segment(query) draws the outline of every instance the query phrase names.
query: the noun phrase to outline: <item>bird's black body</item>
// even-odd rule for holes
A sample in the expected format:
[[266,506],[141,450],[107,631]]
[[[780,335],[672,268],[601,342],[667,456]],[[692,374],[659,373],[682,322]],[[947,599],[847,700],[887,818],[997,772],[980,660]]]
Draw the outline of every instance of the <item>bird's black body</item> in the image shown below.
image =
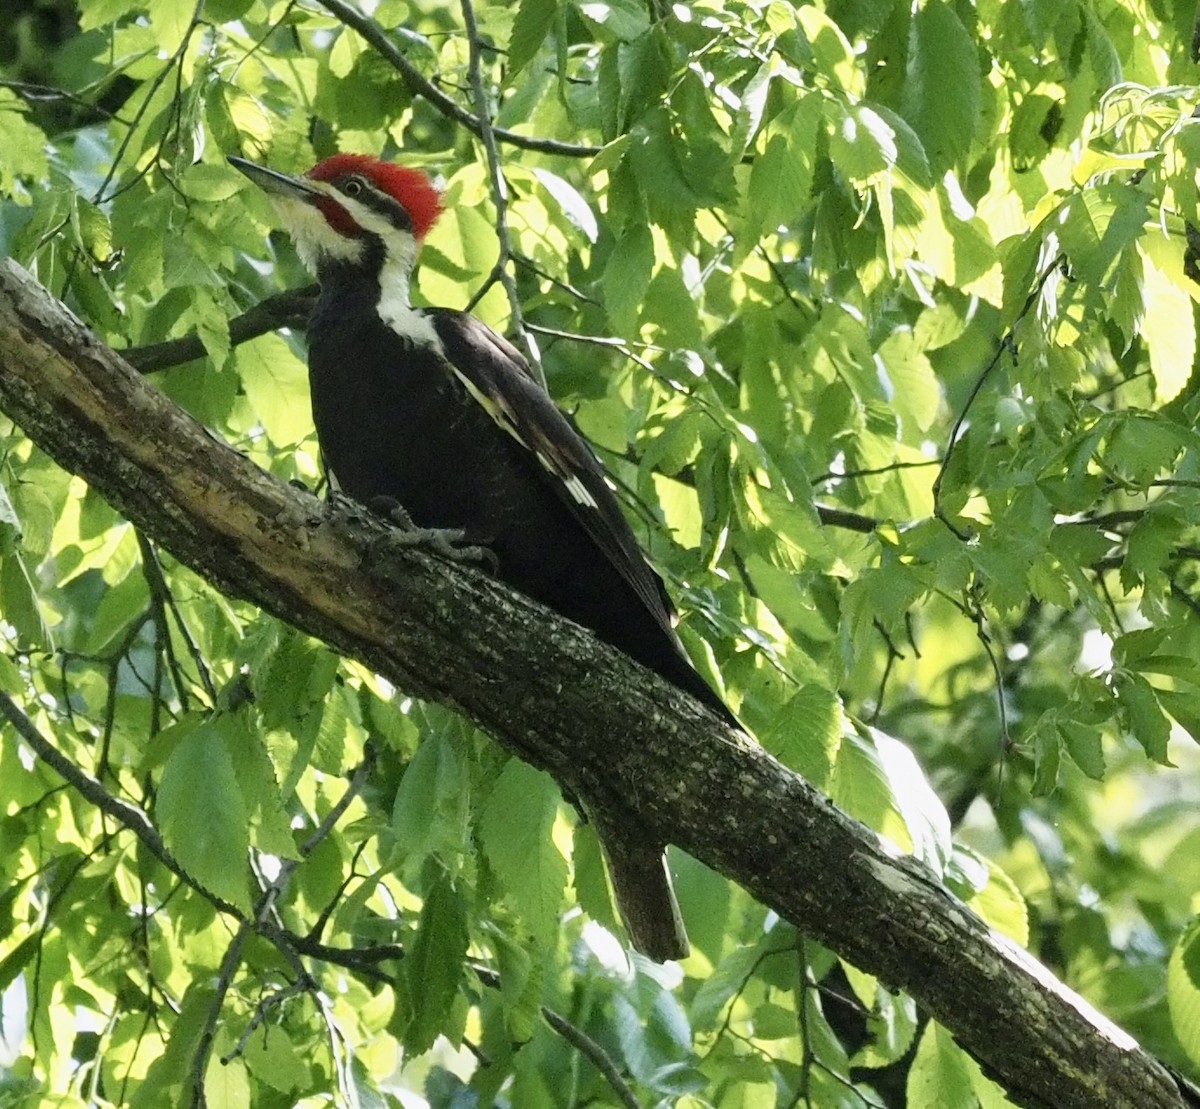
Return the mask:
[[[671,628],[671,608],[658,577],[647,564],[594,455],[528,372],[518,351],[473,317],[447,309],[423,309],[441,346],[440,353],[398,333],[378,315],[379,285],[369,269],[331,266],[322,275],[322,292],[309,327],[309,361],[314,419],[325,463],[338,488],[356,500],[395,499],[420,527],[463,529],[469,542],[486,546],[495,556],[499,578],[585,627],[702,701],[731,723],[736,723],[722,702],[693,669]],[[505,398],[524,442],[501,426],[450,367],[473,379],[480,392]],[[577,495],[538,459],[537,450],[556,455],[579,482]]]

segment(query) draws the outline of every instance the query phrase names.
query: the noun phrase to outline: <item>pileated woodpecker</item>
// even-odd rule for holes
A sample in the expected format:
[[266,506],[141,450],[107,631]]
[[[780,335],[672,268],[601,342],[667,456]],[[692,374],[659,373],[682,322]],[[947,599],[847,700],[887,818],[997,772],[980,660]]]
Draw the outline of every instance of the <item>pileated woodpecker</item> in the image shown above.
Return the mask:
[[[330,484],[361,503],[397,502],[421,528],[461,529],[468,541],[491,550],[499,578],[597,634],[706,704],[728,724],[738,726],[729,710],[692,667],[673,628],[674,612],[661,580],[648,565],[594,454],[528,371],[527,362],[513,346],[468,313],[411,305],[410,279],[421,243],[441,212],[440,195],[421,171],[360,155],[342,154],[325,159],[302,177],[288,176],[236,157],[229,161],[271,195],[301,258],[320,280],[321,292],[307,331],[313,416]],[[660,843],[649,843],[637,830],[600,828],[618,902],[635,947],[659,961],[686,956],[688,946]]]

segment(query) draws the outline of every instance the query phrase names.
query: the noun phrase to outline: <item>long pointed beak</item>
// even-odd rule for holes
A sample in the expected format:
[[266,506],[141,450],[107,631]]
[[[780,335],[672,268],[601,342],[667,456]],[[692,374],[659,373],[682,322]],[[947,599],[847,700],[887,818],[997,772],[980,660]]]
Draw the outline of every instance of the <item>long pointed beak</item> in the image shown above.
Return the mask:
[[287,175],[236,156],[230,156],[226,160],[267,193],[272,195],[311,203],[327,194],[305,178]]

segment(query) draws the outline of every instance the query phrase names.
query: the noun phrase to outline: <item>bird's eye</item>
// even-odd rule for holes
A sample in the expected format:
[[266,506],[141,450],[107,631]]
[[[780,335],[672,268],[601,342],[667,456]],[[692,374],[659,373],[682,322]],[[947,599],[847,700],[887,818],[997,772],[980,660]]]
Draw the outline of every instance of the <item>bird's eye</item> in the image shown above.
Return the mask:
[[350,178],[344,185],[342,189],[343,193],[350,197],[355,197],[361,194],[363,188],[363,184],[361,180],[357,178]]

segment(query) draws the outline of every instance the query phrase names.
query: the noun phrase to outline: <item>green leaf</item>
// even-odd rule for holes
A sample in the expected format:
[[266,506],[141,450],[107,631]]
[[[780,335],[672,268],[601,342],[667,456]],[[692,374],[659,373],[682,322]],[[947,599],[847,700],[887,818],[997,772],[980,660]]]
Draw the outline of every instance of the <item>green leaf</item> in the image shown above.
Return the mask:
[[753,158],[745,208],[747,216],[744,232],[744,246],[747,250],[764,234],[771,233],[784,225],[792,225],[802,219],[813,203],[812,191],[817,132],[823,113],[821,98],[817,93],[810,93],[785,109],[767,126],[763,139],[764,149]]
[[500,975],[500,991],[505,1017],[505,1023],[510,1039],[517,1044],[524,1043],[531,1039],[541,1016],[540,1005],[545,963],[539,960],[535,965],[527,950],[498,928],[490,928],[489,941],[493,948]]
[[261,736],[250,726],[249,713],[222,713],[213,721],[224,737],[231,756],[239,788],[249,814],[249,824],[255,846],[259,849],[281,858],[296,859],[300,857],[293,838],[288,815],[283,805],[275,770]]
[[1143,260],[1145,313],[1141,333],[1148,350],[1150,369],[1154,379],[1156,400],[1164,405],[1179,395],[1187,384],[1195,362],[1197,340],[1192,298],[1185,286],[1183,252],[1184,242],[1149,234],[1141,243]]
[[693,1026],[697,1031],[713,1030],[721,1022],[726,1005],[742,990],[752,971],[762,958],[763,951],[760,944],[737,947],[722,958],[714,970],[703,978],[690,1006],[690,1013]]
[[626,230],[614,248],[605,268],[602,282],[605,298],[605,307],[613,328],[618,334],[635,335],[640,308],[649,287],[654,263],[654,247],[651,232],[645,225],[634,225]]
[[539,50],[558,14],[557,0],[521,0],[513,24],[508,46],[508,79],[510,83],[533,58]]
[[839,27],[829,16],[814,5],[806,4],[795,7],[795,17],[811,49],[813,60],[818,72],[829,79],[834,86],[854,95],[861,95],[864,83],[862,73],[854,60],[855,52]]
[[956,855],[965,851],[986,870],[986,881],[982,888],[966,899],[967,903],[982,919],[1018,944],[1024,946],[1029,943],[1029,914],[1027,904],[1017,884],[1012,877],[993,862],[967,849],[955,847]]
[[926,1109],[966,1109],[977,1104],[967,1057],[948,1032],[934,1021],[930,1021],[919,1042],[907,1079],[906,1096],[908,1104]]
[[575,7],[584,20],[609,35],[626,42],[632,42],[647,33],[650,28],[650,22],[645,6],[637,0],[573,0]]
[[154,813],[167,846],[182,867],[203,886],[247,912],[251,909],[248,882],[249,817],[229,749],[219,727],[210,721],[184,736],[168,758],[160,780]]
[[1068,255],[1075,276],[1095,286],[1106,286],[1111,283],[1122,255],[1141,237],[1148,213],[1149,198],[1143,194],[1118,185],[1105,185],[1083,191],[1068,204],[1059,234]]
[[761,734],[761,741],[767,750],[818,788],[824,788],[836,759],[844,728],[844,719],[841,702],[835,693],[824,686],[812,683],[802,687],[775,716],[768,729]]
[[31,196],[26,183],[41,183],[47,178],[49,171],[47,155],[48,145],[46,135],[26,117],[27,108],[11,90],[0,87],[0,147],[6,152],[0,162],[0,196],[12,197],[22,204],[28,204]]
[[1093,780],[1103,780],[1106,768],[1100,729],[1061,717],[1058,721],[1058,728],[1063,737],[1065,748],[1077,766]]
[[246,393],[256,415],[274,443],[281,446],[294,445],[313,432],[307,370],[282,338],[276,335],[267,335],[238,347],[235,353],[235,363]]
[[934,370],[923,350],[918,345],[911,331],[900,330],[894,332],[879,346],[878,355],[882,363],[881,372],[886,374],[893,388],[892,403],[900,419],[902,436],[908,443],[919,444],[932,425],[940,409],[942,396]]
[[0,614],[16,631],[18,644],[24,647],[52,648],[52,641],[50,631],[43,617],[33,578],[20,551],[14,551],[0,559]]
[[416,936],[409,946],[403,966],[410,1010],[410,1020],[404,1032],[405,1051],[415,1056],[426,1052],[445,1029],[456,999],[469,940],[465,902],[448,877],[443,874],[435,882],[425,897],[418,922]]
[[1200,918],[1194,918],[1184,931],[1171,954],[1167,971],[1167,998],[1173,1032],[1177,1041],[1194,1065],[1200,1066]]
[[215,1051],[209,1059],[204,1079],[205,1104],[212,1109],[239,1109],[252,1103],[249,1079],[244,1061],[236,1057],[225,1061]]
[[1141,674],[1122,672],[1116,676],[1116,691],[1118,701],[1125,711],[1125,717],[1130,734],[1142,745],[1149,757],[1163,765],[1171,765],[1167,754],[1170,726],[1160,706],[1154,690]]
[[470,795],[466,768],[460,755],[444,736],[438,732],[423,742],[405,771],[394,801],[391,826],[399,848],[406,860],[404,874],[416,874],[429,856],[438,857],[451,870],[465,848]]
[[559,920],[568,874],[567,862],[552,836],[560,798],[558,788],[550,777],[515,758],[505,765],[479,818],[478,830],[484,853],[520,913],[524,924],[546,949],[552,949],[559,929]]
[[0,483],[0,557],[9,555],[17,549],[22,539],[22,528],[14,506],[3,483]]
[[909,40],[907,72],[903,88],[902,113],[920,138],[934,177],[938,178],[963,160],[969,149],[979,122],[981,102],[979,57],[974,41],[952,8],[940,0],[930,0],[913,15]]
[[184,1102],[183,1090],[191,1078],[193,1060],[215,999],[215,992],[208,983],[193,982],[188,987],[171,1028],[166,1050],[151,1063],[144,1079],[136,1088],[136,1092],[129,1102],[130,1109],[157,1109],[161,1106]]
[[899,153],[896,133],[878,112],[863,103],[847,107],[836,103],[830,105],[829,110],[832,133],[830,139],[830,156],[836,166],[852,181],[863,185],[897,165]]
[[848,812],[891,839],[904,850],[910,851],[940,874],[951,849],[949,821],[944,808],[930,787],[911,752],[896,740],[875,729],[858,727],[846,730],[829,784],[829,795]]

